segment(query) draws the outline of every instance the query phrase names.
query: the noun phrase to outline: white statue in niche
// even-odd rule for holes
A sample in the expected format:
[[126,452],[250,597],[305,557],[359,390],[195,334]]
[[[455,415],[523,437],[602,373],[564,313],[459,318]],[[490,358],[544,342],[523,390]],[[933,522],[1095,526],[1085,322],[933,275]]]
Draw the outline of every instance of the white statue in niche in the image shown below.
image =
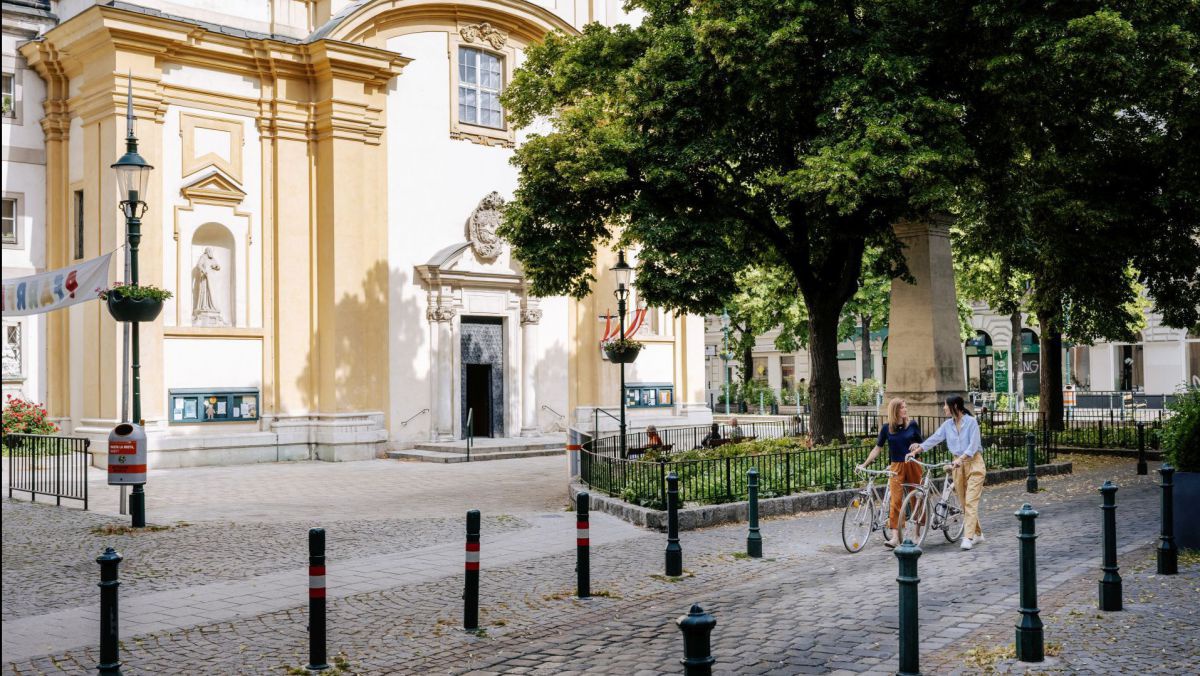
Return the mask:
[[193,305],[192,326],[223,326],[227,325],[220,310],[216,305],[210,277],[221,269],[215,258],[212,246],[206,246],[193,270]]

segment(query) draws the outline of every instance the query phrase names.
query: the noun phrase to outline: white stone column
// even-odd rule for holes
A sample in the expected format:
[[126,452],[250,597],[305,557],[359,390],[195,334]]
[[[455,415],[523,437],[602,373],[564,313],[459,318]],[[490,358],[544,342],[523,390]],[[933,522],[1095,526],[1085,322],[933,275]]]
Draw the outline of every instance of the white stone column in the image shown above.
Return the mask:
[[521,436],[538,436],[540,432],[538,425],[538,402],[536,388],[536,367],[538,352],[538,325],[542,316],[542,310],[534,308],[524,308],[520,312],[522,350],[521,373]]
[[454,440],[452,415],[453,409],[453,345],[452,322],[455,312],[453,307],[440,305],[429,309],[427,316],[430,320],[436,323],[437,337],[436,353],[433,365],[436,386],[433,405],[434,415],[434,436],[436,441]]

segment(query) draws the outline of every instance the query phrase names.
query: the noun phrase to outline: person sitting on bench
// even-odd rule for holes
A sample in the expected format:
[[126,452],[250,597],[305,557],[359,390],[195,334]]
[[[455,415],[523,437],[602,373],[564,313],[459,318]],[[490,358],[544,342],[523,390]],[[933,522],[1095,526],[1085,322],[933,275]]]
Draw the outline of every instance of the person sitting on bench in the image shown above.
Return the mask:
[[646,444],[646,448],[661,447],[664,445],[662,440],[657,431],[656,427],[653,425],[649,425],[646,429],[647,440]]
[[719,424],[715,422],[712,424],[710,433],[701,440],[701,446],[707,448],[712,448],[718,446],[722,439],[720,432]]

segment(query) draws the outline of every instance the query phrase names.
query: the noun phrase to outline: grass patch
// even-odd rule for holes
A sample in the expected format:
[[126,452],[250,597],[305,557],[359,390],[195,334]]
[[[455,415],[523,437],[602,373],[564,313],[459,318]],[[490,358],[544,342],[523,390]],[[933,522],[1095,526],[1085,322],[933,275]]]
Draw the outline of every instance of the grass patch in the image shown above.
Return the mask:
[[1182,566],[1196,566],[1200,565],[1200,549],[1181,549],[1178,553],[1178,563]]
[[695,577],[693,572],[685,569],[682,575],[678,576],[670,576],[658,574],[651,574],[649,577],[656,580],[665,582],[676,583],[682,581],[683,579]]
[[330,668],[321,672],[311,672],[304,666],[284,666],[283,668],[288,676],[306,676],[313,673],[319,673],[325,676],[346,676],[353,673],[351,670],[352,666],[347,657],[344,653],[339,652],[331,661]]
[[188,522],[180,522],[174,525],[151,525],[141,528],[136,528],[126,525],[108,524],[91,528],[90,531],[93,535],[103,536],[124,535],[134,535],[149,532],[158,532],[167,531],[190,526]]

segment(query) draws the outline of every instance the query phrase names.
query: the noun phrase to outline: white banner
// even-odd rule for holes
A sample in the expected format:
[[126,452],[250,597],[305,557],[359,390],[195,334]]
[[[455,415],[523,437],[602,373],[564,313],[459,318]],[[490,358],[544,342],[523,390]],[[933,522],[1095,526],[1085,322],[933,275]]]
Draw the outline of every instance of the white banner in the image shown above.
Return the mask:
[[4,315],[29,315],[43,313],[83,302],[97,299],[96,289],[107,287],[110,261],[114,251],[106,255],[64,268],[25,277],[3,280],[3,293],[2,302]]

